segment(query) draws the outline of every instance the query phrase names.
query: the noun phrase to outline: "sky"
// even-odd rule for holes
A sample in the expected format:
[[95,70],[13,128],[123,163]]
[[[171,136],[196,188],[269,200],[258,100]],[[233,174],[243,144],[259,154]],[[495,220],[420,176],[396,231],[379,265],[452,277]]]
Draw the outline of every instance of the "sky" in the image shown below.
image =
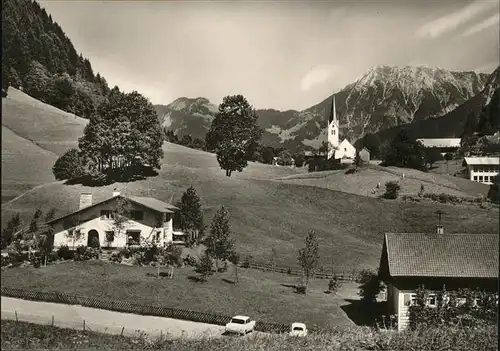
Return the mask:
[[95,73],[99,72],[112,88],[116,85],[125,92],[136,90],[156,104],[167,104],[180,97],[205,97],[217,105],[225,95],[243,94],[255,108],[294,109],[303,110],[317,103],[359,78],[369,69],[378,65],[400,66],[417,65],[490,73],[499,65],[499,0],[421,0],[263,1],[74,1],[38,1],[61,26],[77,50],[90,60]]

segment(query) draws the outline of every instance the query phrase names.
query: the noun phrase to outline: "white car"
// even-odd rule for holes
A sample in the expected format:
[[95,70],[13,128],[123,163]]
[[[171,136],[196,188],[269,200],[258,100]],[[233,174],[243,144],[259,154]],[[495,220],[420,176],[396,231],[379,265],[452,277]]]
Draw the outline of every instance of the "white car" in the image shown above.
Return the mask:
[[307,336],[308,332],[308,331],[305,324],[303,323],[293,323],[291,327],[291,329],[289,335],[292,336],[304,337]]
[[240,335],[244,335],[254,331],[256,322],[249,318],[251,317],[238,315],[233,317],[230,322],[225,325],[225,333],[235,333]]

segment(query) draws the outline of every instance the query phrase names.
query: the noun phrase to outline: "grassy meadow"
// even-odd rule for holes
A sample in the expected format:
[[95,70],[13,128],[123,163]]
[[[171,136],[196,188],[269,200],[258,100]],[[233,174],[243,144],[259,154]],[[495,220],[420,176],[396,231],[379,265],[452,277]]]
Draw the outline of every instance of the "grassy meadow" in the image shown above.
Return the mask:
[[385,350],[442,350],[465,351],[471,350],[484,351],[493,351],[498,349],[498,331],[495,327],[478,330],[442,329],[433,329],[422,331],[396,333],[379,331],[374,331],[368,328],[361,328],[310,335],[306,338],[294,338],[283,335],[271,335],[264,337],[259,337],[251,335],[241,338],[226,337],[219,339],[185,340],[181,339],[173,340],[162,338],[155,339],[142,336],[134,337],[126,337],[74,330],[14,321],[2,321],[1,336],[1,349],[42,349],[63,350],[74,349],[99,350],[108,349],[121,350],[154,349],[184,351],[224,351],[245,350],[249,351],[266,350],[288,351],[295,350],[313,351],[320,350],[342,351]]
[[[359,172],[348,174],[343,170],[328,171],[300,174],[288,176],[280,179],[282,181],[291,184],[312,186],[351,193],[363,196],[376,197],[383,194],[385,190],[384,184],[389,181],[398,181],[401,185],[400,195],[411,194],[416,194],[420,191],[421,185],[424,185],[425,191],[438,194],[444,193],[461,197],[476,197],[482,195],[486,196],[489,189],[488,185],[472,182],[466,179],[443,174],[431,173],[433,172],[425,173],[417,170],[392,167],[384,167],[371,165],[362,168]],[[376,186],[379,181],[381,186],[373,195],[372,191]],[[403,173],[405,176],[404,180],[402,177]]]
[[40,268],[9,268],[2,271],[1,286],[42,291],[55,291],[75,295],[118,300],[137,304],[154,305],[229,315],[247,314],[256,319],[271,322],[290,324],[297,321],[302,321],[311,327],[317,325],[323,328],[339,328],[355,326],[347,313],[353,309],[350,301],[358,299],[358,285],[353,282],[345,282],[337,294],[327,294],[328,280],[314,279],[310,281],[307,295],[296,294],[293,287],[298,281],[299,277],[276,273],[240,268],[238,270],[238,283],[234,284],[234,267],[230,266],[227,272],[214,274],[206,283],[200,283],[194,279],[197,275],[192,267],[175,268],[173,280],[164,277],[156,278],[156,268],[131,266],[100,261],[65,262]]

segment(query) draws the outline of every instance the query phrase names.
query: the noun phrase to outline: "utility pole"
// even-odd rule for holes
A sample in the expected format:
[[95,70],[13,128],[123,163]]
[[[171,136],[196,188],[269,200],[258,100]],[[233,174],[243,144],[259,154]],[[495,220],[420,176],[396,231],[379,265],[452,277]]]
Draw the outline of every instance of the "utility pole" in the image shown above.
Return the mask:
[[441,226],[441,217],[444,212],[440,210],[438,210],[434,213],[438,214],[438,225]]

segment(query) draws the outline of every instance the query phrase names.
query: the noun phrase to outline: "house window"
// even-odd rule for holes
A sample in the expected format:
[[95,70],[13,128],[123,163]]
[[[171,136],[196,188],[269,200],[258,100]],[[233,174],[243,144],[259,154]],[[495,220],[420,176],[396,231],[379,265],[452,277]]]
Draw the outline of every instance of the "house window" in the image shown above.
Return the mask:
[[106,242],[111,243],[114,241],[115,235],[114,231],[105,231],[105,234]]
[[479,182],[483,182],[483,176],[479,176],[479,178],[478,176]]
[[345,153],[347,150],[347,148],[344,148]]
[[127,245],[140,245],[140,230],[127,230],[126,234],[127,236]]
[[427,305],[431,307],[435,307],[437,306],[437,302],[436,295],[434,294],[429,294],[427,301]]
[[161,231],[156,231],[155,236],[155,240],[157,243],[160,242],[161,236]]
[[404,294],[404,305],[408,306],[412,306],[416,304],[416,294],[414,293],[406,293],[408,294]]
[[477,176],[473,176],[473,179],[474,181],[478,181],[478,177]]
[[100,213],[101,219],[111,219],[112,217],[112,211],[108,210],[101,210]]
[[144,214],[144,212],[142,211],[131,211],[130,214],[131,214],[131,218],[134,220],[143,220]]
[[332,130],[332,134],[335,135],[335,130],[336,129]]

